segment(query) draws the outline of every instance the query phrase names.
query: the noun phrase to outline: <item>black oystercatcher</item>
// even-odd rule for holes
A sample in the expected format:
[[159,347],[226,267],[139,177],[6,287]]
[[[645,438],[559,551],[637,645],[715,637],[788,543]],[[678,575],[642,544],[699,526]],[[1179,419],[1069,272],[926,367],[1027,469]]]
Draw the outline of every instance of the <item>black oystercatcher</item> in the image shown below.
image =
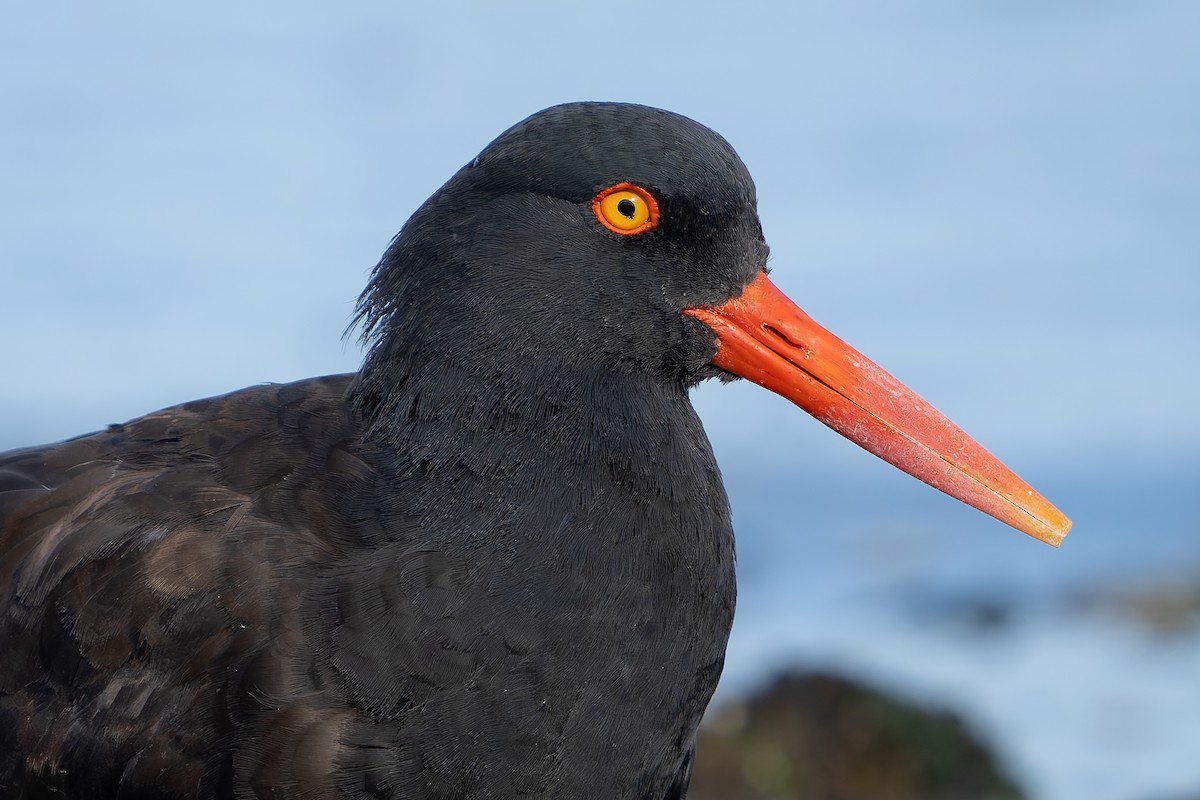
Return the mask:
[[739,374],[785,396],[852,440],[919,478],[1046,542],[1057,543],[1070,525],[1061,514],[920,399],[805,316],[768,282],[753,182],[733,149],[718,134],[673,113],[627,104],[571,104],[540,112],[502,134],[415,213],[381,259],[358,306],[370,350],[359,373],[255,388],[166,409],[92,435],[0,456],[0,787],[7,798],[585,798],[653,800],[685,797],[695,730],[720,674],[734,606],[733,540],[726,494],[687,389],[706,378]]

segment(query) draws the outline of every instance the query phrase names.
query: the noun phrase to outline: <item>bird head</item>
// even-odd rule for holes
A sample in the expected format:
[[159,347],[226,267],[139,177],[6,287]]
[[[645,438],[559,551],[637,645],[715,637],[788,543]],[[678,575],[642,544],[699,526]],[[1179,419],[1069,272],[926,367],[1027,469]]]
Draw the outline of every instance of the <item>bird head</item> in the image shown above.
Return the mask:
[[683,390],[707,377],[744,377],[784,396],[839,433],[913,476],[1041,540],[1057,545],[1071,525],[1060,512],[920,397],[810,318],[770,283],[764,270],[768,251],[757,215],[754,183],[738,155],[722,137],[688,118],[644,106],[609,103],[575,103],[543,110],[504,132],[430,198],[407,223],[380,262],[358,307],[370,348],[366,370],[393,382],[403,380],[396,367],[438,360],[463,362],[489,374],[619,372]]

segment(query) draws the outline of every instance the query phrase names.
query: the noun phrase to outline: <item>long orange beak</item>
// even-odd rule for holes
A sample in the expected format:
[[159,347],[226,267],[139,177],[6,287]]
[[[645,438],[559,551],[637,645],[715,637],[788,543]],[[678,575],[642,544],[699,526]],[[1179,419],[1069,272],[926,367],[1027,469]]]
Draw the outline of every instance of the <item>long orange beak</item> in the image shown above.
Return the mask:
[[718,336],[718,350],[711,363],[786,397],[826,425],[877,456],[922,481],[1048,544],[1059,546],[1072,524],[1063,514],[938,411],[866,357],[817,324],[769,281],[764,271],[739,296],[716,307],[687,308],[683,312],[708,324]]

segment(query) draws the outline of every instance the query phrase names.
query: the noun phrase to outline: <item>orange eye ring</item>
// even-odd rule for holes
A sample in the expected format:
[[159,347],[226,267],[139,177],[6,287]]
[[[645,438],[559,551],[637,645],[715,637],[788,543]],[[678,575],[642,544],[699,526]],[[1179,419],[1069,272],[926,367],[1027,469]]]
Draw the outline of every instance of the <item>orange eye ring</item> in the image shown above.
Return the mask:
[[626,182],[621,182],[600,191],[592,201],[592,210],[598,221],[607,229],[620,235],[635,235],[656,227],[659,220],[659,210],[657,201],[649,191],[639,186]]

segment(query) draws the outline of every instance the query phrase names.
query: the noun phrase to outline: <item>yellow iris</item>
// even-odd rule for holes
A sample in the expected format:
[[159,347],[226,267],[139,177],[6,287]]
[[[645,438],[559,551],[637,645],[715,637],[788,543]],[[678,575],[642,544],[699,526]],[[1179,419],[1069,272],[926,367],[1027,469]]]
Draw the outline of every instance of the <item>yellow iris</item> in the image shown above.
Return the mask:
[[636,234],[654,227],[658,221],[658,208],[656,200],[647,190],[629,183],[620,183],[601,191],[592,202],[593,210],[597,218],[605,227],[614,232],[626,235]]

